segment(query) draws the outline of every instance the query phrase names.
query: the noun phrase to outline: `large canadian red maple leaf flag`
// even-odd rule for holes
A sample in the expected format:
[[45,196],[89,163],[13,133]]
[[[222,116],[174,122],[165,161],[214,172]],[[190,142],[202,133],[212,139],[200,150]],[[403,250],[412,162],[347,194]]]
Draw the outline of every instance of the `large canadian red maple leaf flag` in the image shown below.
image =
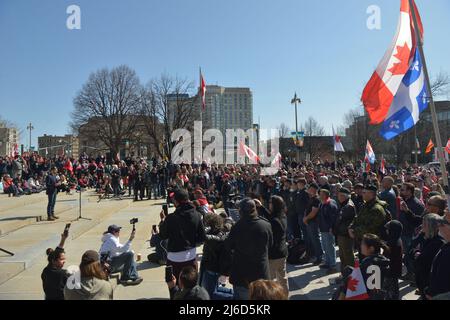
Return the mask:
[[357,259],[355,262],[355,266],[353,269],[352,273],[349,277],[347,281],[347,290],[345,300],[366,300],[369,298],[364,280],[359,266],[359,262]]
[[[365,88],[361,99],[370,118],[371,124],[379,124],[385,120],[396,94],[405,75],[408,71],[417,46],[411,7],[408,0],[401,0],[401,10],[399,22],[396,35],[393,41]],[[417,8],[413,0],[415,13],[418,20],[420,38],[423,37],[423,28]]]

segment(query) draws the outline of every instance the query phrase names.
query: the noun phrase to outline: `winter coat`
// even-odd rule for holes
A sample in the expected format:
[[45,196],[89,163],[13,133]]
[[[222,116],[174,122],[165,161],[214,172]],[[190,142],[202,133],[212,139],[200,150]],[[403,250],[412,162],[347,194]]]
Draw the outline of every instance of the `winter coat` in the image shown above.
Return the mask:
[[350,199],[345,202],[341,204],[340,203],[340,208],[336,222],[334,230],[335,235],[339,236],[348,237],[349,237],[348,229],[351,224],[353,221],[356,215],[356,211],[355,206],[352,200]]
[[362,207],[360,211],[355,218],[350,228],[354,230],[355,236],[358,242],[362,239],[363,235],[369,233],[381,236],[381,231],[384,226],[386,222],[386,214],[384,208],[385,203],[376,199],[369,202],[365,203]]

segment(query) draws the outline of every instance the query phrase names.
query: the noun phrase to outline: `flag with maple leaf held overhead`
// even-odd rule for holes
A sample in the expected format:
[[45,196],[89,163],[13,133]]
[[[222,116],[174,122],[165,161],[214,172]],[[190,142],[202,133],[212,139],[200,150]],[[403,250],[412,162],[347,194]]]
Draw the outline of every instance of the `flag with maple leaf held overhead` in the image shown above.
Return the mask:
[[[415,32],[412,20],[412,10],[415,10],[418,20],[420,37],[423,37],[423,28],[417,8],[415,4],[411,8],[408,0],[401,0],[400,18],[396,35],[393,40],[392,44],[387,51],[365,88],[361,99],[370,118],[372,124],[379,124],[386,120],[392,104],[405,76],[410,69],[411,63],[411,59],[415,56],[417,45],[415,37]],[[393,122],[392,127],[400,127],[400,123]]]

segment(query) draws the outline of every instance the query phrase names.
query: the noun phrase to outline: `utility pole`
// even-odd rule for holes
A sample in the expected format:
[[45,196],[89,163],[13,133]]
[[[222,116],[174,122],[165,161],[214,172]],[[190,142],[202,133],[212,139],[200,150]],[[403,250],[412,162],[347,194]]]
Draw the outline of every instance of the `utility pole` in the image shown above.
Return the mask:
[[302,102],[300,98],[298,98],[296,91],[294,97],[291,101],[292,102],[290,103],[295,105],[295,113],[296,131],[296,151],[297,149],[296,156],[296,161],[299,162],[300,160],[300,149],[299,145],[298,128],[298,104],[301,104]]
[[31,152],[31,143],[32,131],[34,128],[32,125],[31,121],[27,127],[28,131],[29,129],[29,147],[28,151]]

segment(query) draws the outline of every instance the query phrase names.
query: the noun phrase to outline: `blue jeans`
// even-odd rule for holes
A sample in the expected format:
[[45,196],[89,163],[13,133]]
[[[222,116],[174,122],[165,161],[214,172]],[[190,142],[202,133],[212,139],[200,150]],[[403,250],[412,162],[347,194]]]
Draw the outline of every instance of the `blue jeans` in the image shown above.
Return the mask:
[[217,286],[219,277],[220,275],[217,273],[210,271],[206,270],[202,270],[202,275],[200,285],[201,286],[207,291],[210,297],[212,297],[215,290]]
[[336,266],[336,251],[334,246],[335,244],[335,236],[330,232],[321,232],[321,241],[323,250],[325,254],[325,264],[331,268],[335,268]]
[[47,213],[48,217],[50,217],[54,215],[54,210],[56,202],[57,193],[56,189],[53,193],[49,193],[48,196],[48,200]]
[[322,249],[319,230],[318,223],[314,221],[309,221],[308,225],[307,226],[308,237],[311,245],[313,256],[314,256],[318,259],[316,260],[321,260],[324,254]]
[[120,281],[132,280],[137,279],[139,276],[137,272],[136,266],[136,262],[134,260],[134,254],[131,250],[116,257],[111,258],[110,264],[112,272],[113,273],[121,271],[121,276]]
[[239,286],[233,286],[234,298],[234,300],[249,300],[249,289]]

